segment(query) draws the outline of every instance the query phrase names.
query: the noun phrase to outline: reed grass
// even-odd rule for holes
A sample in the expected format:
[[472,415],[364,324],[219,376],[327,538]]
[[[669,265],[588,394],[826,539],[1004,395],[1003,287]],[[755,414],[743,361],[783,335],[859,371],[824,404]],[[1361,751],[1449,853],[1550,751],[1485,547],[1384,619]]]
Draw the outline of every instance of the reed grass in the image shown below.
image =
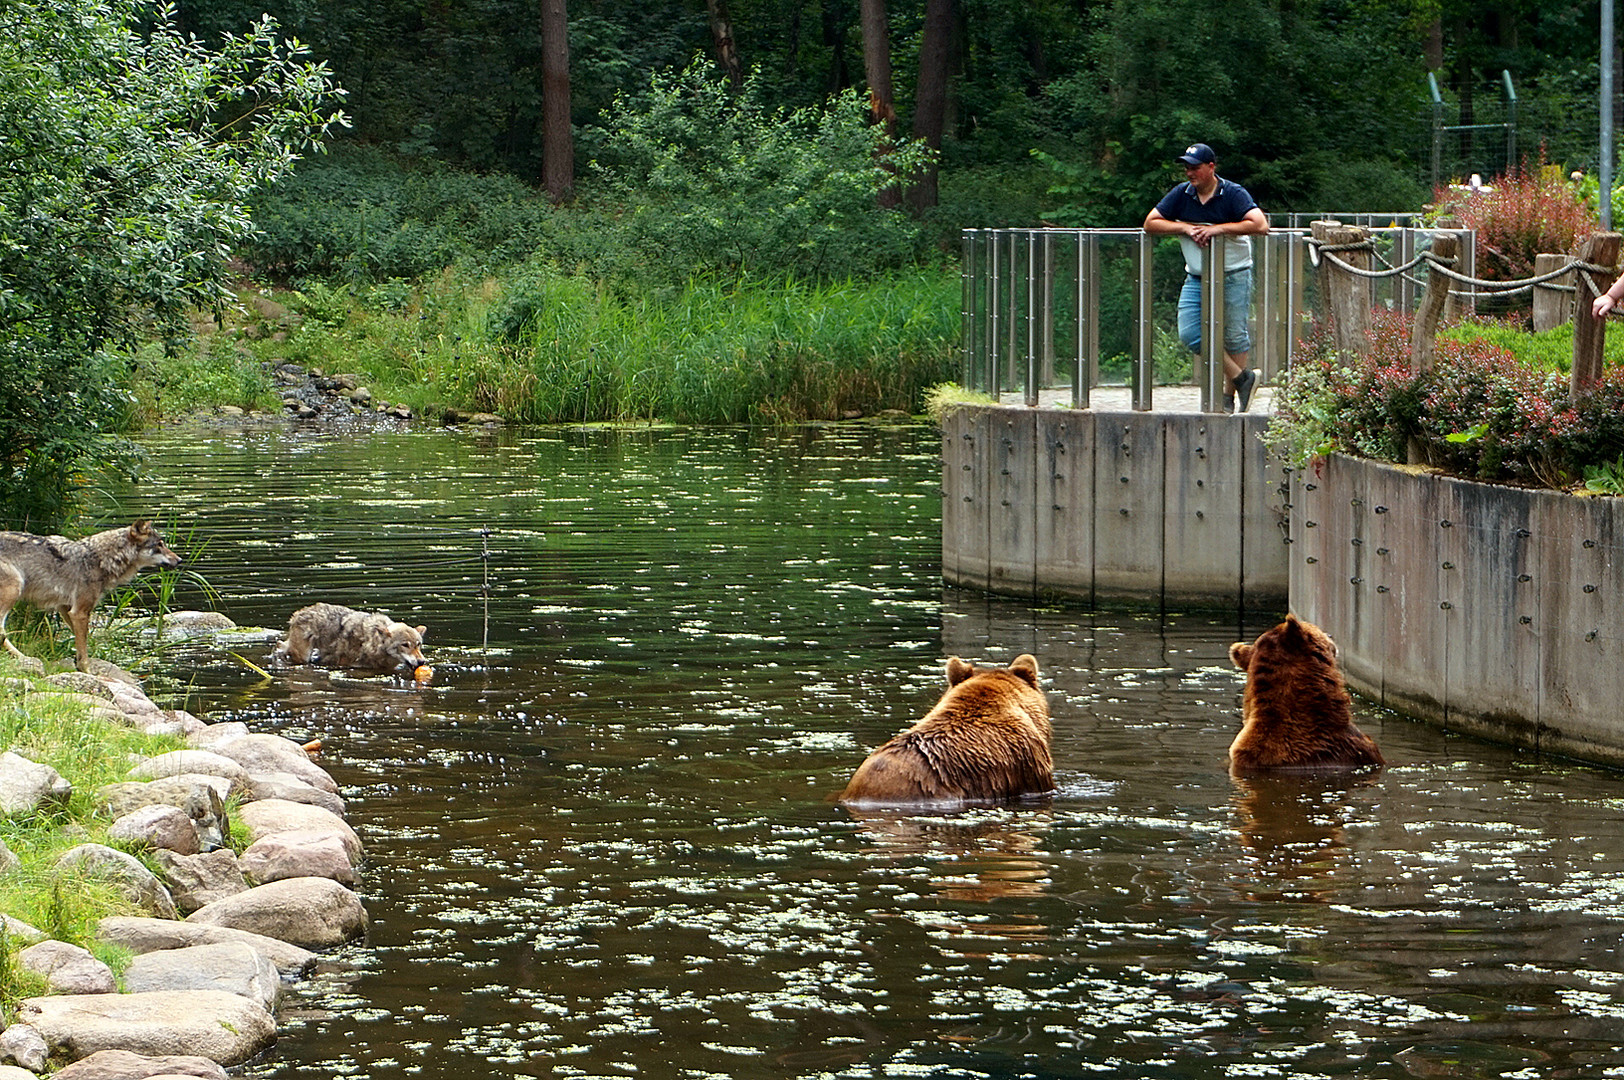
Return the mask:
[[[310,311],[277,341],[245,308],[224,332],[234,342],[230,350],[206,340],[197,347],[219,361],[263,368],[282,362],[362,376],[376,400],[402,403],[433,416],[447,407],[496,413],[511,421],[529,423],[647,421],[772,424],[923,408],[925,390],[955,375],[960,284],[955,270],[918,268],[876,280],[809,284],[791,280],[693,281],[683,287],[635,292],[544,266],[526,265],[496,277],[467,278],[451,271],[412,285],[396,282],[361,291],[323,289],[319,295],[286,294],[289,307]],[[148,377],[172,382],[188,369],[178,361],[167,372],[156,357]],[[210,386],[243,386],[249,376],[220,373]],[[199,400],[171,392],[168,401]]]

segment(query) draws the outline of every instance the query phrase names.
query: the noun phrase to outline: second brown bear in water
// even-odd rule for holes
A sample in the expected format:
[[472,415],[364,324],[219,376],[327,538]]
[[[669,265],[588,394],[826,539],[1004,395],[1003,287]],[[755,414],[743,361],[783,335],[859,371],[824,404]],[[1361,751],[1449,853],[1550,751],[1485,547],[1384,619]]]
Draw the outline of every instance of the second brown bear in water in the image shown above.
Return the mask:
[[859,767],[837,801],[854,806],[926,806],[945,808],[1004,802],[1023,796],[1048,793],[1054,788],[1047,699],[1039,687],[1037,660],[1023,653],[1006,668],[978,667],[952,656],[945,666],[949,688],[937,704],[922,720],[876,749]]
[[1351,700],[1338,664],[1338,652],[1334,641],[1318,627],[1289,615],[1286,620],[1260,635],[1253,643],[1236,642],[1229,649],[1231,660],[1248,675],[1243,697],[1243,725],[1228,751],[1231,772],[1239,774],[1285,770],[1355,769],[1386,764],[1375,742],[1353,723]]

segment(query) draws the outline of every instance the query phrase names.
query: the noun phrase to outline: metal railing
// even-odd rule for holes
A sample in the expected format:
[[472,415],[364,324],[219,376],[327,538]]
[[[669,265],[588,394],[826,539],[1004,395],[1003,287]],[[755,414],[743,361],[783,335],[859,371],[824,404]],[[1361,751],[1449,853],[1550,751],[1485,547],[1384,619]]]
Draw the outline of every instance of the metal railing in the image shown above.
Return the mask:
[[[1069,387],[1071,406],[1086,409],[1093,386],[1127,385],[1134,410],[1151,410],[1160,353],[1164,380],[1188,357],[1192,372],[1182,383],[1199,387],[1203,412],[1221,409],[1223,274],[1204,275],[1202,347],[1195,357],[1176,338],[1176,300],[1185,273],[1177,242],[1135,229],[1043,229],[968,229],[962,233],[961,385],[999,397],[1016,393],[1029,405],[1038,405],[1041,394]],[[1291,226],[1253,239],[1252,367],[1260,369],[1266,384],[1291,367],[1299,338],[1319,312],[1319,288],[1309,257],[1307,228]],[[1398,215],[1368,215],[1378,261],[1401,267],[1430,245],[1431,230],[1398,223]],[[1371,285],[1373,304],[1412,313],[1425,285],[1425,272],[1395,274]],[[1471,276],[1472,233],[1461,230],[1464,275]],[[1457,289],[1457,302],[1472,306],[1471,285]],[[1216,240],[1208,258],[1221,265],[1224,240]]]

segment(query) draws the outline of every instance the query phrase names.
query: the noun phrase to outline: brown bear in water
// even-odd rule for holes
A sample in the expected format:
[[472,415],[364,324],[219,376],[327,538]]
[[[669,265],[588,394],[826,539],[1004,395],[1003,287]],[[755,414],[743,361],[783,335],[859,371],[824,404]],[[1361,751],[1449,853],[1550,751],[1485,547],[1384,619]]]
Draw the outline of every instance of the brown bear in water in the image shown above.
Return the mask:
[[1243,698],[1243,724],[1229,751],[1231,772],[1239,774],[1276,770],[1353,769],[1386,764],[1376,744],[1353,723],[1351,701],[1339,668],[1336,643],[1319,628],[1289,615],[1286,620],[1259,636],[1253,644],[1238,642],[1229,647],[1231,660],[1248,675]]
[[1053,790],[1048,703],[1040,688],[1037,661],[1029,654],[1018,655],[1008,668],[976,667],[953,656],[945,665],[949,689],[924,719],[876,749],[859,767],[837,801],[858,806],[955,806],[995,803]]

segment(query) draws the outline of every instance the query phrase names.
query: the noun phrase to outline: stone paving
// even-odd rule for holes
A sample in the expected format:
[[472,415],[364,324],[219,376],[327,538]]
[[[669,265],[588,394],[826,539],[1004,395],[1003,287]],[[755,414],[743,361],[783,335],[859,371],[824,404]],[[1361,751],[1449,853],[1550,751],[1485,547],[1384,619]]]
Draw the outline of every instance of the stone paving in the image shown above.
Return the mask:
[[[1156,386],[1152,392],[1153,412],[1195,413],[1200,411],[1200,391],[1195,385]],[[1092,411],[1132,411],[1131,390],[1125,386],[1095,386],[1090,392],[1089,406]],[[1069,407],[1072,398],[1069,386],[1040,391],[1039,401],[1042,406]],[[1249,412],[1256,414],[1269,414],[1272,410],[1273,386],[1259,386],[1253,394]],[[1020,394],[1004,394],[1001,400],[1006,403],[1019,403],[1022,399]]]

